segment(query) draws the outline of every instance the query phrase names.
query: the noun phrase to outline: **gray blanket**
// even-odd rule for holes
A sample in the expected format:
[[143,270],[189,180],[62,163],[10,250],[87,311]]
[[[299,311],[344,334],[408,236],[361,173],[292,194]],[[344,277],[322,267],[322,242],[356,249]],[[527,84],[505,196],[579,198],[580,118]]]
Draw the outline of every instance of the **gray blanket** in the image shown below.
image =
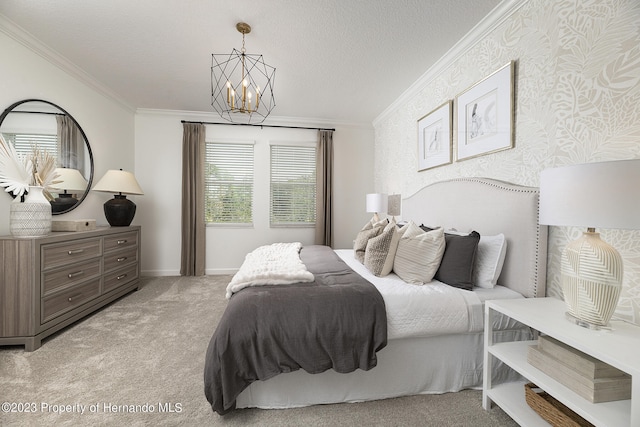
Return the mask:
[[340,373],[347,373],[358,369],[369,370],[377,365],[376,352],[385,347],[387,342],[387,323],[385,305],[382,297],[374,286],[352,270],[329,248],[323,246],[309,246],[303,248],[300,255],[302,260],[315,277],[315,282],[280,286],[263,286],[246,288],[233,295],[210,341],[206,356],[204,375],[205,395],[215,412],[224,414],[234,409],[237,396],[254,381],[268,379],[276,375],[301,369],[313,374],[332,369]]

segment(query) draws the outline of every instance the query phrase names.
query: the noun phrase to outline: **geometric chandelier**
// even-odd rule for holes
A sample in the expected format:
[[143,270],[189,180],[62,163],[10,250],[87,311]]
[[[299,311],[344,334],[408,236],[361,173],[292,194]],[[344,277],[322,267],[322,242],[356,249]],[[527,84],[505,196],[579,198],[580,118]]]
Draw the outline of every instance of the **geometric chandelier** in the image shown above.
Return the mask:
[[211,104],[214,109],[224,119],[231,122],[247,124],[263,122],[275,106],[273,91],[275,68],[265,64],[261,54],[245,54],[245,34],[250,33],[251,28],[248,24],[241,22],[236,24],[236,28],[242,35],[242,50],[238,51],[234,48],[231,54],[212,54],[211,79]]

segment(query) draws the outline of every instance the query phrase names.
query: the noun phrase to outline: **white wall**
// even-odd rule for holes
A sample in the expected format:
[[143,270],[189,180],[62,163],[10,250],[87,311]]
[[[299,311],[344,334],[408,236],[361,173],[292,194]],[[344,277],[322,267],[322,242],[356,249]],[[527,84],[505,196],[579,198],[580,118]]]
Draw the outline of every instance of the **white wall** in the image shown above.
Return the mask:
[[[374,122],[376,143],[376,190],[410,195],[423,186],[436,181],[461,176],[483,176],[537,187],[540,172],[547,167],[610,160],[640,158],[640,5],[637,0],[600,0],[597,5],[579,0],[529,0],[509,3],[521,5],[504,16],[496,16],[455,49],[430,71],[401,98]],[[515,148],[509,150],[462,161],[422,172],[417,171],[417,120],[447,100],[452,99],[511,60],[516,60]],[[621,252],[625,265],[623,291],[616,313],[619,318],[640,324],[640,231],[601,230],[603,238]],[[547,295],[560,297],[560,255],[567,242],[579,237],[581,230],[574,228],[550,227]],[[454,154],[456,136],[454,115]]]
[[[157,275],[178,275],[180,266],[180,216],[182,120],[216,121],[212,114],[185,112],[136,112],[81,71],[0,18],[0,52],[12,62],[0,68],[0,107],[5,108],[19,100],[37,98],[55,103],[71,114],[80,124],[88,138],[94,157],[94,184],[110,169],[122,169],[134,172],[145,194],[141,196],[128,196],[138,205],[133,225],[142,225],[142,273]],[[365,194],[373,190],[373,127],[345,124],[295,123],[285,120],[285,125],[335,127],[335,186],[334,247],[339,248],[350,247],[353,238],[368,216],[364,209]],[[312,242],[311,230],[269,229],[265,216],[257,216],[254,229],[225,229],[207,228],[207,273],[229,272],[238,269],[247,251],[263,243],[298,240]],[[315,140],[315,131],[240,128],[225,126],[208,126],[223,138],[285,141],[289,139]],[[113,196],[106,193],[91,192],[79,207],[54,219],[96,219],[97,225],[108,225],[104,217],[103,204]],[[10,196],[0,194],[0,235],[9,235],[9,210]],[[264,195],[258,194],[256,209],[267,212]]]
[[[60,106],[73,116],[83,129],[89,141],[94,157],[94,184],[108,169],[119,168],[134,170],[134,111],[118,101],[86,83],[80,78],[75,77],[62,66],[57,66],[32,49],[19,42],[20,38],[10,29],[2,27],[4,22],[0,21],[0,48],[3,58],[7,59],[0,68],[0,106],[3,110],[18,101],[33,98],[47,100]],[[107,225],[103,212],[103,203],[112,197],[108,194],[91,192],[79,207],[68,213],[54,217],[54,219],[96,219],[98,224]],[[0,235],[9,235],[9,204],[12,200],[9,195],[0,194]]]
[[[180,229],[182,120],[213,122],[219,121],[214,115],[201,113],[141,110],[136,115],[136,176],[145,194],[136,200],[138,207],[136,220],[143,228],[142,270],[146,275],[178,275],[180,267]],[[206,270],[208,275],[233,272],[240,266],[246,253],[260,245],[283,241],[300,241],[304,244],[313,244],[314,229],[269,228],[268,169],[270,141],[316,141],[318,132],[311,130],[207,125],[207,140],[255,141],[254,225],[250,228],[207,227]],[[335,127],[334,140],[335,173],[334,178],[335,199],[334,212],[334,248],[351,247],[353,238],[367,218],[364,206],[365,194],[373,190],[373,128],[343,125],[329,126],[323,123],[322,127]],[[315,124],[295,123],[295,126],[319,126]]]

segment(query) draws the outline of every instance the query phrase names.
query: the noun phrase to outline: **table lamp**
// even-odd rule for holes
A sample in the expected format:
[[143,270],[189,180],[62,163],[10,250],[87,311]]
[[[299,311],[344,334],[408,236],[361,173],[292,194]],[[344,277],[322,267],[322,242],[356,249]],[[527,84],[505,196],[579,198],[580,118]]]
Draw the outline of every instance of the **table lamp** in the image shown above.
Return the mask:
[[607,326],[616,308],[622,287],[623,263],[619,252],[601,239],[595,228],[624,229],[640,229],[640,159],[574,165],[544,170],[540,176],[540,224],[561,226],[583,226],[588,228],[579,239],[569,243],[562,254],[561,265],[561,285],[568,311],[568,317],[581,326],[597,329]]
[[401,195],[399,194],[388,195],[387,208],[387,214],[391,216],[395,219],[395,216],[399,216],[401,212]]
[[92,190],[111,193],[116,193],[113,199],[108,200],[104,205],[104,211],[106,219],[111,226],[129,226],[135,215],[136,207],[135,203],[125,197],[127,194],[134,195],[144,195],[133,173],[121,170],[108,170],[107,172],[96,185]]
[[54,193],[57,191],[58,197],[51,201],[52,208],[52,212],[63,212],[68,210],[79,202],[75,196],[78,194],[84,194],[87,189],[88,183],[86,179],[82,175],[79,170],[71,168],[56,168],[55,171],[58,175],[57,181],[59,182],[50,186]]
[[387,195],[380,193],[372,193],[366,195],[366,212],[374,214],[373,219],[374,223],[380,221],[378,213],[386,213],[387,207]]

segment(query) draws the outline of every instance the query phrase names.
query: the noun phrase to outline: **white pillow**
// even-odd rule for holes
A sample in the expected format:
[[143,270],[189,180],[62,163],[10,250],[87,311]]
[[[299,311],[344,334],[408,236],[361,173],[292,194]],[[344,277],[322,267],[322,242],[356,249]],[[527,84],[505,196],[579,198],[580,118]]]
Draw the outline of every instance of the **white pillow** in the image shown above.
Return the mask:
[[481,235],[478,245],[476,255],[473,276],[473,281],[474,285],[483,288],[492,288],[496,285],[502,269],[505,260],[507,243],[504,234],[499,234],[494,236],[487,236]]
[[431,281],[436,273],[441,262],[445,247],[444,230],[440,228],[429,232],[425,232],[418,226],[415,223],[411,222],[403,228],[403,234],[399,241],[393,265],[393,271],[403,280],[408,283],[421,285]]

